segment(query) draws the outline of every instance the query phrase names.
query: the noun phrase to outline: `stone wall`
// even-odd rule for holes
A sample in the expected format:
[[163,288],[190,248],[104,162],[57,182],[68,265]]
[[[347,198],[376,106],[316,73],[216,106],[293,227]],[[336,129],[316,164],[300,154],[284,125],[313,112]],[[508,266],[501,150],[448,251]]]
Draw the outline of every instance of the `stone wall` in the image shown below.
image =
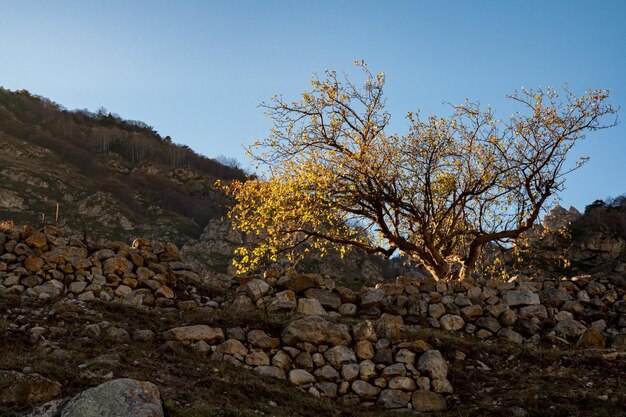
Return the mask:
[[[439,282],[398,277],[395,282],[355,291],[338,285],[332,279],[286,271],[268,270],[263,276],[237,277],[211,283],[183,262],[175,245],[138,239],[131,246],[116,242],[89,249],[78,239],[62,237],[54,227],[39,231],[27,228],[4,228],[0,235],[0,294],[47,299],[63,298],[85,302],[98,300],[158,308],[202,309],[238,311],[258,310],[260,314],[283,314],[292,317],[280,334],[270,335],[261,330],[235,327],[217,328],[204,325],[170,329],[161,336],[170,343],[182,343],[203,354],[251,368],[262,374],[288,380],[315,395],[332,397],[349,404],[383,404],[386,408],[441,409],[454,389],[447,379],[447,364],[441,354],[422,340],[411,339],[412,330],[424,327],[467,333],[481,339],[502,338],[514,343],[565,345],[575,344],[584,348],[612,348],[626,351],[626,279],[623,275],[580,276],[569,279],[548,279],[517,276],[506,282],[491,279],[479,284],[460,282]],[[219,287],[219,291],[207,291],[208,287]]]

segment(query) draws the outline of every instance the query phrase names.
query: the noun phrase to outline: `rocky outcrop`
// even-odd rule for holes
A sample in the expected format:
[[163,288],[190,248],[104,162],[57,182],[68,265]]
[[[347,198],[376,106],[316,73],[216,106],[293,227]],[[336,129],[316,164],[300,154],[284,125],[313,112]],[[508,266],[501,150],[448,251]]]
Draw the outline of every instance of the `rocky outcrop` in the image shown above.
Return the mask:
[[163,417],[164,413],[159,390],[153,383],[125,378],[107,382],[82,392],[70,399],[53,400],[38,407],[23,415],[23,417],[83,417],[90,416],[113,417],[131,416],[144,417]]

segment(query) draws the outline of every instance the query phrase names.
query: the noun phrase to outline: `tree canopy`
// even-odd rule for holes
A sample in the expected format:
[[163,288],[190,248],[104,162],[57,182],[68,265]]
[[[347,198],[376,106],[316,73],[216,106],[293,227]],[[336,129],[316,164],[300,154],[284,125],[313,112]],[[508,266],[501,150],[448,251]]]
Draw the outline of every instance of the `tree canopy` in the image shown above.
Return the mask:
[[403,135],[387,132],[390,116],[385,109],[383,72],[374,76],[364,63],[357,63],[362,69],[365,81],[360,86],[333,71],[327,71],[323,77],[313,76],[311,90],[302,94],[298,101],[287,101],[278,95],[263,105],[274,124],[268,137],[255,143],[249,154],[267,168],[265,177],[245,182],[234,182],[229,189],[236,202],[229,215],[235,227],[250,236],[249,244],[238,249],[237,269],[242,272],[254,269],[286,252],[292,261],[313,248],[324,252],[329,246],[341,251],[350,246],[389,256],[399,251],[418,259],[438,279],[467,278],[476,267],[482,250],[490,242],[506,244],[531,227],[549,198],[563,189],[565,175],[584,164],[585,158],[569,167],[565,159],[572,147],[588,133],[615,124],[615,119],[605,123],[604,117],[617,112],[608,102],[609,90],[590,90],[578,97],[564,87],[562,91],[551,88],[534,90],[522,89],[508,97],[522,108],[506,120],[496,118],[492,109],[469,101],[451,107],[451,115],[422,117],[419,112],[408,113],[409,131]]

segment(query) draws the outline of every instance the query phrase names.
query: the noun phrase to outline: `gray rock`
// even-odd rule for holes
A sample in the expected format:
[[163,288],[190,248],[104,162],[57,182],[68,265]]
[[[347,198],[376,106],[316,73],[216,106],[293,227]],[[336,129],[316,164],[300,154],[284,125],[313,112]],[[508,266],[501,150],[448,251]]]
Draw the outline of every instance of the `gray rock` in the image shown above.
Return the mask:
[[510,307],[514,306],[527,305],[531,305],[540,304],[540,300],[538,294],[534,293],[529,290],[514,290],[510,291],[506,291],[503,295],[502,298],[505,303]]
[[349,329],[346,325],[333,323],[326,320],[318,316],[309,316],[293,321],[287,325],[282,334],[282,339],[285,344],[289,346],[295,346],[300,342],[307,342],[316,345],[324,344],[337,345],[348,345],[352,340]]
[[356,363],[356,358],[355,354],[353,350],[345,346],[334,346],[326,351],[324,354],[324,357],[328,363],[337,369],[341,369],[342,365]]
[[384,389],[380,394],[377,401],[377,404],[381,405],[388,409],[405,408],[411,399],[411,393],[396,389]]
[[431,349],[427,351],[423,354],[419,358],[417,367],[419,371],[428,373],[431,379],[446,379],[448,370],[447,362],[446,361],[438,350]]
[[431,391],[422,390],[418,390],[413,393],[411,400],[412,406],[415,411],[422,412],[442,411],[446,409],[447,405],[445,398],[441,395]]
[[450,314],[446,314],[439,319],[440,324],[442,329],[446,331],[456,331],[461,330],[465,326],[465,322],[461,316]]
[[301,369],[293,369],[289,371],[289,375],[288,377],[290,382],[296,385],[305,385],[312,384],[316,382],[316,378],[312,374],[305,370]]
[[24,374],[13,371],[0,370],[0,405],[11,404],[25,405],[46,402],[58,396],[61,392],[61,384],[46,378],[36,373]]
[[46,403],[22,415],[21,417],[59,417],[63,409],[69,400],[71,398],[65,398],[63,399],[53,400]]
[[523,336],[511,329],[507,327],[503,328],[497,333],[499,337],[509,340],[509,341],[514,343],[519,344],[523,343]]
[[366,382],[361,380],[355,380],[351,385],[352,391],[362,398],[367,399],[375,399],[381,391],[381,389]]
[[82,392],[69,401],[61,413],[61,417],[82,417],[91,416],[114,417],[130,416],[139,417],[160,417],[164,416],[158,388],[153,383],[128,379],[117,379],[100,385]]

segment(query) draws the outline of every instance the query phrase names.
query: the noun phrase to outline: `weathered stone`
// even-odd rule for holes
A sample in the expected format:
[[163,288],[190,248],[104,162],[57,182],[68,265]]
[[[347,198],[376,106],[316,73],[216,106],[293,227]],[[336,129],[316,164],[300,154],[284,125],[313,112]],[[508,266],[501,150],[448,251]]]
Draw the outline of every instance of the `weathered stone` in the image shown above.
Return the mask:
[[446,379],[436,379],[431,381],[432,388],[434,392],[442,394],[448,394],[453,393],[453,388],[450,382]]
[[401,316],[384,313],[381,317],[376,323],[376,333],[379,338],[386,338],[392,340],[398,340],[400,337],[402,332],[403,320]]
[[291,312],[295,310],[297,306],[297,302],[296,295],[292,290],[286,290],[276,294],[266,305],[267,312]]
[[353,317],[356,315],[357,311],[357,306],[354,304],[350,303],[346,303],[341,305],[338,309],[338,311],[341,316],[348,317]]
[[286,370],[290,368],[292,363],[291,357],[285,351],[281,350],[280,349],[273,357],[271,361],[272,365],[282,369]]
[[580,337],[587,328],[585,325],[575,320],[563,320],[556,325],[554,329],[557,333],[567,338],[576,338]]
[[390,379],[388,385],[389,389],[396,389],[406,391],[413,391],[417,389],[415,381],[411,378],[403,376],[397,376]]
[[548,318],[548,314],[545,306],[539,304],[537,305],[533,305],[521,307],[519,310],[518,317],[523,318],[536,318],[541,320]]
[[337,397],[338,390],[338,386],[336,383],[332,382],[322,382],[315,384],[315,386],[321,393],[323,397],[324,396],[329,398],[333,398],[333,399]]
[[409,365],[414,365],[416,356],[412,351],[404,348],[400,349],[399,349],[396,355],[395,360],[397,362]]
[[70,400],[64,408],[61,417],[109,416],[161,417],[164,415],[158,388],[150,382],[138,381],[130,379],[117,379],[100,385],[82,392]]
[[125,285],[119,285],[115,290],[115,295],[119,297],[125,297],[129,296],[132,292],[132,289],[129,287]]
[[314,368],[314,364],[312,356],[309,352],[300,352],[297,356],[293,362],[294,366],[297,368],[303,369],[312,372]]
[[381,377],[387,378],[391,378],[399,376],[403,377],[406,376],[406,368],[404,364],[400,363],[395,363],[384,368],[381,374]]
[[473,322],[479,318],[483,316],[483,308],[479,305],[471,305],[464,307],[460,310],[461,316],[466,322]]
[[46,378],[36,373],[28,374],[23,374],[18,372],[5,370],[0,370],[0,405],[30,405],[38,403],[46,402],[58,396],[61,392],[61,384]]
[[442,411],[446,409],[447,405],[445,398],[441,395],[431,391],[422,390],[418,390],[413,393],[411,400],[413,410],[420,412],[425,412]]
[[337,310],[340,306],[342,304],[340,295],[331,291],[326,290],[319,288],[310,288],[305,291],[305,295],[307,298],[314,299],[318,300],[321,305],[326,309]]
[[340,375],[336,369],[329,365],[325,365],[315,370],[314,374],[316,378],[320,381],[331,382],[335,382],[339,381]]
[[287,377],[285,370],[275,366],[259,366],[254,369],[255,371],[264,376],[280,379],[286,379]]
[[411,393],[396,389],[384,389],[380,394],[377,401],[377,404],[381,405],[388,409],[405,408],[411,399]]
[[301,369],[293,369],[289,371],[288,378],[290,382],[296,385],[305,385],[312,384],[316,382],[316,378],[310,373],[305,370]]
[[605,348],[605,339],[601,332],[597,330],[592,328],[588,328],[582,333],[576,344],[578,346],[582,348],[601,349]]
[[270,361],[269,356],[263,351],[255,351],[246,355],[245,360],[245,364],[251,366],[270,366]]
[[373,378],[377,377],[376,369],[376,365],[372,361],[368,360],[364,360],[359,363],[359,375],[362,380],[367,381]]
[[109,274],[113,274],[120,270],[123,273],[132,272],[133,268],[133,263],[123,256],[116,256],[111,258],[106,259],[103,264],[103,271],[105,275]]
[[481,328],[486,329],[493,333],[497,333],[501,328],[501,326],[497,319],[496,319],[492,317],[481,317],[474,323],[477,327]]
[[327,313],[324,308],[317,299],[313,299],[299,298],[296,311],[297,314],[308,316],[317,316],[326,315]]
[[187,326],[174,328],[166,331],[163,335],[166,340],[187,341],[192,341],[203,340],[209,344],[215,344],[223,341],[225,337],[222,328],[215,328],[205,325],[194,325],[192,326]]
[[63,409],[67,403],[71,398],[62,398],[64,399],[53,400],[39,406],[22,415],[21,417],[60,417]]
[[626,351],[626,333],[620,333],[616,335],[615,335],[611,343],[611,347],[614,349],[621,351]]
[[40,272],[42,269],[44,265],[44,261],[41,257],[33,255],[29,255],[24,259],[23,264],[25,269],[29,272],[34,274]]
[[428,310],[429,316],[434,317],[432,318],[438,319],[445,314],[446,314],[446,310],[444,305],[440,303],[434,303],[436,304],[431,304],[428,306]]
[[356,393],[360,398],[367,399],[376,399],[381,391],[381,389],[366,382],[362,380],[354,380],[351,385],[352,391]]
[[356,343],[355,350],[356,355],[360,359],[371,359],[375,356],[374,346],[371,341],[365,340],[361,340]]
[[93,291],[88,291],[78,295],[77,298],[80,301],[92,301],[96,299],[96,297]]
[[156,290],[155,295],[157,297],[161,297],[167,299],[171,299],[175,298],[175,294],[173,290],[166,285],[162,285]]
[[244,286],[244,290],[250,299],[255,302],[266,295],[269,291],[270,287],[268,283],[263,280],[259,279],[254,279],[249,282]]
[[362,308],[366,309],[372,307],[379,307],[377,308],[383,307],[386,296],[384,292],[380,289],[374,289],[368,289],[360,295],[360,304]]
[[510,327],[514,325],[517,319],[517,313],[512,309],[508,309],[503,312],[499,317],[500,323],[504,326]]
[[105,335],[107,339],[117,343],[126,343],[130,341],[130,335],[125,329],[113,326],[111,326],[105,330]]
[[[244,358],[248,353],[248,349],[239,341],[235,339],[228,339],[220,344],[216,347],[215,352],[216,353],[226,354],[234,356],[238,358]],[[269,359],[267,363],[269,365]]]
[[345,346],[334,346],[326,351],[324,354],[324,357],[328,363],[337,369],[340,369],[342,365],[347,364],[356,363],[356,358],[355,354],[353,350]]
[[341,373],[342,379],[346,381],[351,382],[357,378],[359,374],[360,370],[360,366],[357,364],[345,364],[347,365],[343,365],[341,369]]
[[368,320],[364,320],[366,321],[361,321],[353,325],[352,328],[353,333],[356,340],[368,340],[374,343],[378,339],[373,323]]
[[132,334],[132,338],[134,341],[146,343],[151,343],[153,342],[155,338],[155,334],[152,330],[146,329],[144,330],[135,330]]
[[27,238],[26,237],[25,243],[32,248],[42,250],[46,249],[47,245],[47,239],[45,234],[40,232],[35,232]]
[[529,290],[513,290],[504,292],[502,299],[509,307],[516,306],[529,305],[540,304],[539,295]]
[[450,314],[446,314],[439,319],[440,324],[442,329],[446,331],[457,331],[462,329],[465,325],[463,318],[457,315]]
[[280,339],[272,337],[261,330],[249,330],[247,336],[247,341],[253,346],[258,347],[262,349],[272,349],[280,347]]
[[417,369],[421,372],[425,372],[429,375],[431,379],[446,379],[447,375],[448,369],[447,363],[439,351],[431,349],[427,351],[419,357]]
[[346,325],[333,323],[317,316],[309,316],[293,321],[287,325],[282,334],[282,339],[285,344],[289,346],[294,346],[301,342],[308,342],[317,345],[321,344],[340,345],[348,345],[352,339],[350,335],[349,329]]
[[506,327],[504,327],[496,334],[500,337],[509,340],[509,341],[514,343],[519,344],[523,343],[523,339],[522,335],[521,335],[510,328]]
[[422,353],[432,348],[428,343],[419,339],[415,340],[409,341],[398,344],[398,348],[403,349],[407,349],[413,352],[418,353]]
[[315,279],[309,275],[298,275],[291,277],[283,277],[278,280],[277,285],[291,290],[296,293],[302,292],[309,288],[315,287],[316,283]]

